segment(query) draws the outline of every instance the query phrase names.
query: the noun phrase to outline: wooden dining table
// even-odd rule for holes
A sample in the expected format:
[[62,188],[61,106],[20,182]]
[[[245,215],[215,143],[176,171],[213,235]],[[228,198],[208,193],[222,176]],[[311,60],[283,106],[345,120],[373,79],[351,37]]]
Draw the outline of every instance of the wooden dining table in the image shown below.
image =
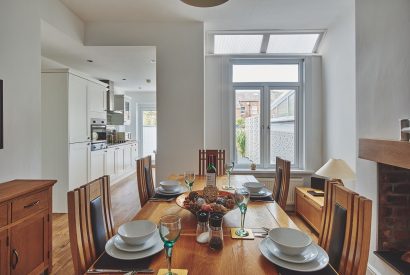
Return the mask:
[[[174,214],[181,217],[182,229],[181,234],[173,249],[172,264],[172,268],[181,269],[187,269],[189,275],[218,274],[270,274],[274,275],[278,273],[276,266],[265,258],[259,250],[259,245],[263,238],[256,237],[252,240],[231,239],[230,228],[240,227],[240,213],[239,209],[235,209],[227,213],[223,218],[224,240],[224,246],[222,250],[218,251],[214,251],[209,248],[207,244],[201,244],[196,242],[196,227],[197,225],[196,216],[187,210],[182,208],[176,204],[175,200],[166,202],[164,201],[148,201],[134,218],[134,220],[150,220],[158,225],[160,217],[169,214]],[[250,229],[254,232],[263,232],[263,227],[271,228],[286,227],[298,229],[298,228],[285,212],[274,202],[249,201],[245,222],[245,228]],[[167,261],[164,253],[158,253],[153,257],[150,267],[154,270],[153,274],[157,274],[158,270],[167,267]],[[241,187],[243,183],[251,181],[256,181],[255,177],[251,175],[231,175],[231,184],[236,187]],[[205,176],[197,176],[192,190],[202,190],[206,182]],[[227,184],[228,180],[227,176],[217,177],[217,186],[222,191],[222,186]],[[183,176],[174,175],[169,177],[169,179],[179,180],[184,185]]]

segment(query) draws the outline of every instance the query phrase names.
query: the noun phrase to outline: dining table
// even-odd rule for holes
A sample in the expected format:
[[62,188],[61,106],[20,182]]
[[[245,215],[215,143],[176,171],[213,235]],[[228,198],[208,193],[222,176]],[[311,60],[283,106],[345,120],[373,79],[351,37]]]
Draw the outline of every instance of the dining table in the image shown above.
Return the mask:
[[[244,239],[232,239],[230,229],[240,227],[240,212],[238,208],[230,211],[223,216],[223,249],[218,251],[211,250],[208,245],[196,242],[196,234],[197,220],[195,215],[189,211],[177,205],[175,199],[171,201],[152,200],[147,202],[132,220],[149,220],[157,224],[162,216],[170,214],[178,215],[181,219],[182,228],[180,236],[173,249],[172,264],[172,269],[187,269],[189,275],[220,274],[255,274],[279,274],[277,267],[263,256],[259,249],[259,245],[263,238],[256,237],[252,240]],[[245,228],[250,229],[254,232],[264,232],[264,228],[275,228],[282,227],[298,229],[296,225],[279,205],[273,201],[251,201],[248,204],[245,222]],[[154,255],[149,266],[157,274],[159,269],[167,268],[167,262],[164,252]],[[258,180],[252,175],[231,175],[230,179],[232,186],[239,188],[246,182],[253,182]],[[202,190],[206,184],[206,176],[196,176],[192,190]],[[228,176],[217,176],[216,181],[219,190],[235,192],[231,190],[223,190],[222,186],[228,184]],[[184,177],[180,175],[171,175],[169,179],[176,180],[184,184]]]

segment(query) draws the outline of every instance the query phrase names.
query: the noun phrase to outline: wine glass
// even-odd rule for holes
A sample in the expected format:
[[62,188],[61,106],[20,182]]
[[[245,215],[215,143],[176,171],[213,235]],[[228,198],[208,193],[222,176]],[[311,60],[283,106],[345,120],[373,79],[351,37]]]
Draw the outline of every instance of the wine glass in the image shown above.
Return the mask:
[[163,275],[173,275],[176,273],[172,273],[171,269],[172,249],[175,243],[180,236],[181,228],[181,218],[176,215],[165,215],[160,218],[159,227],[159,231],[161,239],[164,243],[164,247],[166,256],[168,263],[168,272]]
[[228,176],[228,186],[224,185],[223,188],[223,189],[227,190],[231,190],[235,189],[232,185],[231,187],[231,182],[230,177],[234,168],[234,162],[230,162],[232,163],[226,163],[225,166],[225,171]]
[[195,173],[191,171],[189,171],[184,173],[184,178],[185,182],[188,187],[190,192],[192,191],[192,187],[194,183],[195,179]]
[[237,236],[244,237],[248,236],[249,234],[244,228],[245,216],[247,209],[247,205],[250,198],[250,194],[248,190],[245,188],[240,188],[235,190],[235,194],[234,194],[236,205],[237,203],[239,210],[240,208],[241,216],[241,228],[236,231],[235,233]]

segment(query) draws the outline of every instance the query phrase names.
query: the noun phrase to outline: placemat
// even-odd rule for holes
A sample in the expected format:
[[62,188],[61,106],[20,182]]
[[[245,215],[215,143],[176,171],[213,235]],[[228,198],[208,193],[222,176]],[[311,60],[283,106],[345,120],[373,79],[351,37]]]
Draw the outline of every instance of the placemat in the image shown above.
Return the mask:
[[181,194],[173,195],[167,195],[156,193],[155,194],[153,197],[153,198],[164,199],[175,198],[179,196]]
[[253,197],[250,198],[250,201],[263,201],[272,202],[275,200],[271,197],[273,196],[266,196],[268,197],[263,197],[259,198]]
[[302,272],[289,270],[285,268],[277,266],[278,271],[280,275],[338,275],[338,273],[334,271],[334,269],[328,264],[326,267],[320,270],[311,272]]
[[94,265],[95,270],[96,269],[119,269],[127,271],[132,271],[136,270],[149,268],[149,267],[154,256],[151,256],[143,259],[133,260],[123,260],[115,258],[112,257],[105,252],[104,252]]

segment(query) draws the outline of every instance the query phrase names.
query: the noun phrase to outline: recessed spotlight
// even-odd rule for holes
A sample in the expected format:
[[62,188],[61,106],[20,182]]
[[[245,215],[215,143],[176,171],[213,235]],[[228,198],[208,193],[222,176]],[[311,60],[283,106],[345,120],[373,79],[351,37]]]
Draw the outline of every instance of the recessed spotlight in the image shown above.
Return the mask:
[[89,59],[85,60],[90,63],[93,63],[93,60]]
[[146,79],[146,83],[151,83],[151,79]]
[[156,63],[156,60],[155,59],[151,59],[150,62],[152,63]]
[[141,90],[143,88],[140,86],[137,88]]
[[121,79],[124,81],[127,79],[125,78]]

